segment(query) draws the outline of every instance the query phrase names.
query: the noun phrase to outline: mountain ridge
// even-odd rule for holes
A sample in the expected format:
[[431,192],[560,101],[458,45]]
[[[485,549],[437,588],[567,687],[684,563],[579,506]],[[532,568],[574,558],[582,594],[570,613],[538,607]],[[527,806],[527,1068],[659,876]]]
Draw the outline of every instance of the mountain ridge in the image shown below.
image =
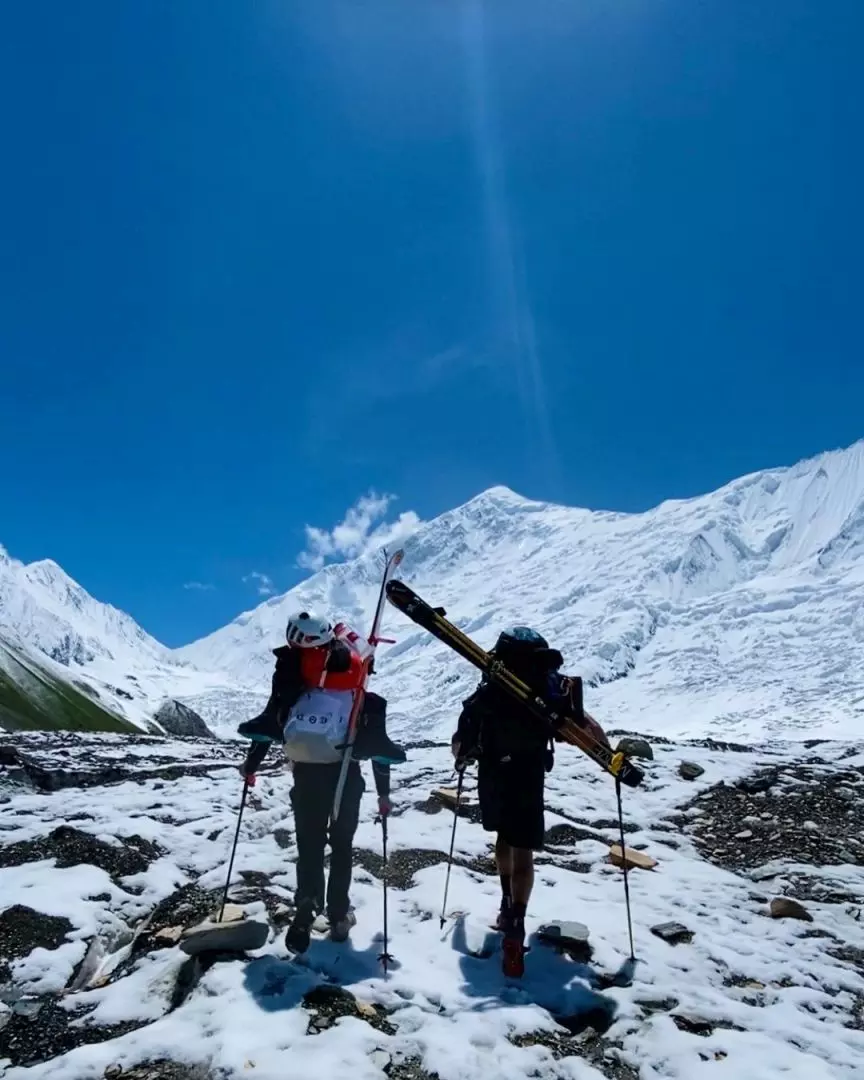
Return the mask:
[[[418,527],[404,542],[403,577],[433,602],[445,604],[461,627],[488,647],[503,624],[530,621],[562,647],[569,668],[582,674],[599,699],[597,707],[636,715],[641,723],[671,723],[678,736],[756,724],[759,733],[807,727],[794,710],[812,706],[814,677],[825,696],[839,702],[839,718],[820,705],[811,722],[832,732],[859,719],[854,684],[855,655],[864,637],[856,591],[864,581],[864,439],[844,449],[825,451],[790,466],[756,470],[703,495],[667,500],[644,512],[599,511],[531,499],[498,484]],[[349,562],[329,564],[287,592],[269,598],[217,630],[179,649],[168,650],[123,612],[93,599],[51,559],[22,565],[0,548],[0,626],[19,618],[22,638],[72,669],[86,671],[120,694],[113,700],[142,727],[164,698],[174,698],[197,710],[222,734],[231,734],[245,711],[259,708],[269,690],[273,647],[282,642],[288,612],[298,606],[318,606],[364,630],[376,600],[380,575],[380,553],[369,552]],[[399,643],[382,647],[376,682],[404,723],[422,697],[422,731],[442,730],[475,678],[473,671],[388,608],[385,624]]]

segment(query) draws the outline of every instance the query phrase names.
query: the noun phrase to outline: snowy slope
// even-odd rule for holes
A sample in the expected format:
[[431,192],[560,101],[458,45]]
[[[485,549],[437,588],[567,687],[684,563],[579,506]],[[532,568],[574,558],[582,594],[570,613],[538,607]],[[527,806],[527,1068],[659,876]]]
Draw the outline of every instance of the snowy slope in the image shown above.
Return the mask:
[[122,710],[116,707],[115,696],[99,691],[87,677],[74,677],[68,669],[30,648],[19,638],[11,636],[0,632],[0,727],[8,730],[31,729],[67,729],[85,731],[134,731],[136,727],[122,718]]
[[[91,696],[139,728],[146,729],[164,698],[209,693],[229,712],[225,702],[232,700],[234,685],[221,674],[202,673],[147,634],[129,615],[94,598],[51,560],[23,564],[0,547],[0,631],[19,646],[28,648],[35,665],[48,668],[59,679],[89,685]],[[245,693],[241,713],[250,699]]]
[[[616,799],[610,778],[566,749],[548,780],[547,838],[526,923],[531,947],[523,980],[507,980],[500,973],[500,944],[487,925],[497,910],[500,887],[490,859],[492,839],[471,816],[459,819],[445,927],[439,923],[453,816],[428,795],[453,777],[446,749],[415,750],[395,774],[395,811],[390,823],[389,950],[395,960],[385,976],[378,959],[382,946],[381,832],[371,789],[362,800],[352,895],[359,922],[345,945],[315,939],[305,959],[291,960],[282,941],[297,880],[289,777],[280,768],[262,773],[244,811],[230,897],[269,927],[265,945],[244,957],[224,953],[195,972],[169,929],[192,926],[219,903],[237,818],[238,782],[231,755],[216,746],[144,742],[138,747],[105,735],[98,739],[0,740],[0,748],[65,773],[69,753],[103,768],[123,767],[122,781],[55,792],[16,787],[0,762],[0,786],[10,797],[0,808],[0,920],[16,904],[8,981],[0,990],[0,1068],[9,1080],[95,1080],[122,1075],[137,1080],[321,1080],[348,1076],[362,1080],[693,1080],[848,1080],[864,1074],[864,924],[860,920],[864,862],[859,834],[864,745],[774,746],[745,753],[657,744],[644,787],[627,795],[628,845],[647,850],[658,865],[629,875],[637,964],[632,985],[597,991],[597,977],[616,970],[629,949],[620,873],[608,861]],[[584,964],[541,944],[534,935],[545,921],[575,918],[589,927],[593,956]],[[837,817],[818,816],[820,801],[849,822],[848,851],[810,853],[808,824],[791,825],[811,812],[824,835]],[[784,894],[802,899],[812,922],[769,918],[769,901]],[[614,1012],[608,1031],[570,1035],[573,1023],[598,1006]],[[363,1003],[330,1015],[320,996],[333,981]],[[689,944],[667,945],[650,928],[674,920],[694,934]],[[746,795],[743,780],[769,770],[775,777],[769,791]],[[677,776],[682,753],[706,769],[694,785]],[[730,841],[750,853],[734,871],[724,860]],[[746,824],[752,841],[732,840]],[[724,815],[718,797],[737,804]],[[776,831],[782,859],[769,846]]]
[[[666,502],[644,514],[596,512],[530,501],[499,487],[422,526],[407,542],[403,577],[487,647],[502,626],[520,621],[536,626],[564,651],[568,667],[590,680],[589,705],[607,723],[686,736],[710,732],[757,739],[774,733],[856,735],[864,718],[864,606],[864,441],[795,465],[751,474],[701,498]],[[287,615],[299,606],[317,606],[364,627],[375,602],[379,560],[368,556],[353,563],[330,566],[284,596],[275,597],[178,654],[200,668],[230,672],[239,686],[266,689],[272,662],[269,649],[280,642]],[[475,677],[472,669],[391,609],[386,622],[399,644],[381,650],[376,686],[389,697],[397,723],[420,734],[445,732]]]

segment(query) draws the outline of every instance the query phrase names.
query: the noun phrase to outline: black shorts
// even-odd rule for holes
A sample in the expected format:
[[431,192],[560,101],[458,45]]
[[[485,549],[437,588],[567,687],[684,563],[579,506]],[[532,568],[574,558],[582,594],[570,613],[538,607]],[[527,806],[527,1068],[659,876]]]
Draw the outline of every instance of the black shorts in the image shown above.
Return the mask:
[[545,761],[541,760],[522,760],[503,763],[483,761],[478,762],[478,796],[483,830],[498,833],[501,839],[512,847],[540,851],[544,848],[545,826],[544,805]]

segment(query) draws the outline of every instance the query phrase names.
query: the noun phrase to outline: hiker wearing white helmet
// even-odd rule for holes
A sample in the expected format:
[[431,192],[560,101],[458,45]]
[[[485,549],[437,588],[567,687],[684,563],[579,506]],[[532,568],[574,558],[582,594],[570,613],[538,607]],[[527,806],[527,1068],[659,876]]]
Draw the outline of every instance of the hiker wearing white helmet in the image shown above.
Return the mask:
[[[380,816],[390,814],[390,764],[405,761],[405,754],[385,736],[386,701],[378,695],[366,692],[338,816],[330,820],[355,697],[364,684],[364,660],[352,646],[350,631],[317,613],[305,610],[290,615],[286,628],[287,645],[275,649],[276,663],[269,700],[261,715],[238,726],[239,733],[253,740],[240,772],[252,780],[272,744],[282,743],[284,755],[291,763],[294,783],[290,796],[294,813],[297,848],[295,914],[286,934],[286,945],[295,952],[306,951],[315,917],[326,912],[332,940],[344,941],[355,921],[349,898],[352,869],[352,848],[365,784],[358,761],[372,759]],[[328,838],[331,849],[330,869],[325,891],[324,853]]]

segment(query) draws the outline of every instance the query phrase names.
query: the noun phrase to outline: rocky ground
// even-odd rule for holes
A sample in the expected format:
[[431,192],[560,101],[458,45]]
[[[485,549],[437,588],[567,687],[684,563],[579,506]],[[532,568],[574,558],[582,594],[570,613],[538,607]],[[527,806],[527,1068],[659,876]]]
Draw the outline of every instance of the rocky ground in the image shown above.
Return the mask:
[[[500,1077],[690,1077],[722,1064],[739,1080],[852,1078],[864,1060],[864,747],[823,743],[752,748],[708,741],[676,746],[658,738],[637,750],[651,755],[642,789],[625,793],[626,847],[656,862],[629,873],[638,966],[631,986],[615,986],[613,976],[628,950],[621,872],[608,857],[619,836],[613,784],[576,752],[561,753],[548,785],[547,848],[539,858],[530,929],[556,918],[581,920],[591,931],[586,951],[553,949],[534,937],[525,978],[519,986],[504,982],[489,924],[496,907],[497,877],[471,792],[458,820],[446,924],[438,923],[453,813],[435,790],[453,781],[445,749],[430,743],[415,747],[398,775],[386,872],[372,796],[366,798],[357,837],[355,887],[358,925],[347,946],[317,940],[303,961],[288,958],[280,937],[292,913],[295,850],[288,798],[290,779],[276,762],[250,794],[230,888],[237,914],[266,926],[264,946],[246,952],[212,949],[191,957],[182,949],[183,933],[218,911],[240,796],[235,747],[210,741],[30,733],[0,737],[0,1070],[13,1080],[121,1077],[137,1080],[226,1080],[233,1077],[352,1075],[413,1080]],[[381,971],[382,880],[388,882],[391,969]],[[669,944],[651,930],[669,921],[685,924],[680,944]]]

